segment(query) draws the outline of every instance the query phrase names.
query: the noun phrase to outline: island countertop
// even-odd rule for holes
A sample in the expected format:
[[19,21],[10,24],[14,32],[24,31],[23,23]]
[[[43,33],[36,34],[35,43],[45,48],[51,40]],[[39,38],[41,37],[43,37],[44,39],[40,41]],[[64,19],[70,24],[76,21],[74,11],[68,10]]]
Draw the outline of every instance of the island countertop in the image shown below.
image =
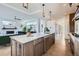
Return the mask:
[[37,34],[32,34],[32,35],[28,37],[27,35],[23,35],[15,36],[10,36],[11,39],[19,42],[23,44],[37,39],[43,37],[47,36],[48,35],[52,34],[54,33],[47,34],[39,33],[35,33]]

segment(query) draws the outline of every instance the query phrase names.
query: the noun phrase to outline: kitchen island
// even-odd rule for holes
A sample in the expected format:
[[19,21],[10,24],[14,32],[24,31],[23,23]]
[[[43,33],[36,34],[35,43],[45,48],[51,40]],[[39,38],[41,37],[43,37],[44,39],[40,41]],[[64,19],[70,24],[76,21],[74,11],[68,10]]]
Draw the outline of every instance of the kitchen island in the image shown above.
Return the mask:
[[79,56],[79,37],[76,37],[75,34],[73,36],[70,32],[69,34],[70,38],[70,47],[73,54],[73,55],[78,56]]
[[44,54],[46,51],[47,53],[47,51],[51,46],[52,45],[55,43],[55,33],[47,34],[43,34],[39,33],[41,34],[33,34],[30,36],[29,37],[26,35],[13,36],[9,37],[11,38],[11,55],[14,56],[40,56]]

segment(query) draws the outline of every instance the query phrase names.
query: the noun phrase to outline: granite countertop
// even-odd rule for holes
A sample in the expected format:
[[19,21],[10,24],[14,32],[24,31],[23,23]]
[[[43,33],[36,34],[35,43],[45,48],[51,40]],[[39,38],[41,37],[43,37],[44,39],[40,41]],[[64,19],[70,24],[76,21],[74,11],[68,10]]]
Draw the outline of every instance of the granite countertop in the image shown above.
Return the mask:
[[27,35],[23,35],[15,36],[10,36],[10,38],[19,42],[23,44],[37,39],[43,37],[47,36],[48,35],[52,34],[53,33],[48,34],[44,34],[38,33],[40,34],[32,34],[32,35],[28,37]]

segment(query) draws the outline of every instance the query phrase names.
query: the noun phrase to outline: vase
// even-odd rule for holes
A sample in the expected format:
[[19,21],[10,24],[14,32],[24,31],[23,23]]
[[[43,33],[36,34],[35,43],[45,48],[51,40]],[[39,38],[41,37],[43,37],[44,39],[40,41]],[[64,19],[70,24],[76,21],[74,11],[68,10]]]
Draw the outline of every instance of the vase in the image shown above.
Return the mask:
[[27,32],[27,37],[31,36],[31,32]]

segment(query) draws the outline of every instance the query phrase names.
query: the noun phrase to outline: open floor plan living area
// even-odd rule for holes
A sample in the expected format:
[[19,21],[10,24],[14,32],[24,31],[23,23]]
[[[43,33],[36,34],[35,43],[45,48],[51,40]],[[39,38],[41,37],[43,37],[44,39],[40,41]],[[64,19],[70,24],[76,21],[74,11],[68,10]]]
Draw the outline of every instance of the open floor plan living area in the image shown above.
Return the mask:
[[78,19],[79,15],[79,3],[0,3],[0,56],[79,56],[79,44],[78,46],[79,42],[78,43],[79,36],[79,17]]

